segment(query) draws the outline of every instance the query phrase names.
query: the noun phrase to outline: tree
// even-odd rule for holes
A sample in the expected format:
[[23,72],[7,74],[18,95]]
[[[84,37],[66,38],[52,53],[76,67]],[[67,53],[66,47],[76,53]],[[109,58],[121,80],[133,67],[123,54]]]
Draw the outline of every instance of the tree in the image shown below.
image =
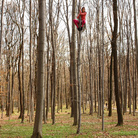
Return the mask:
[[109,106],[109,112],[108,116],[112,116],[112,72],[113,68],[112,70],[113,63],[112,65],[113,61],[112,63],[113,57],[111,52],[111,56],[110,67],[110,89],[109,100],[109,104],[108,102]]
[[102,130],[104,130],[104,6],[103,8],[104,4],[104,0],[102,0]]
[[115,90],[115,96],[117,108],[118,121],[117,125],[123,125],[123,118],[121,110],[120,98],[119,97],[118,81],[118,70],[117,66],[118,68],[117,63],[118,65],[117,60],[117,42],[116,44],[117,38],[117,34],[118,24],[117,9],[117,0],[113,0],[113,9],[114,25],[114,29],[112,33],[112,43],[111,41],[112,50],[114,61],[114,74]]
[[73,19],[75,19],[75,14],[76,4],[76,0],[73,0],[72,9],[72,43],[71,47],[72,57],[72,68],[73,82],[73,111],[74,121],[73,125],[77,125],[78,123],[78,103],[77,101],[78,99],[77,96],[78,98],[76,83],[77,85],[76,80],[76,53],[75,55],[76,50],[75,33],[75,26],[73,22]]
[[29,19],[29,25],[30,37],[30,41],[29,54],[30,68],[29,83],[29,122],[31,123],[33,120],[33,110],[32,112],[33,108],[32,110],[33,106],[32,100],[33,96],[32,92],[33,94],[32,89],[32,0],[30,0],[29,9],[30,16]]
[[[81,31],[79,32],[78,43],[78,50],[77,65],[77,72],[78,86],[78,123],[77,134],[81,133],[80,132],[81,122],[81,88],[80,73],[80,59],[81,45]],[[81,27],[81,17],[79,17],[79,27]],[[79,0],[79,6],[78,11],[79,13],[81,2],[81,0]]]
[[99,25],[99,0],[97,0],[97,9],[96,7],[97,15],[97,23],[96,21],[97,26],[96,24],[97,30],[97,44],[98,54],[98,58],[99,72],[99,82],[98,95],[98,115],[101,116],[101,53],[99,41],[99,31],[100,33],[99,28],[100,30]]
[[[137,65],[137,78],[138,78],[138,42],[137,42],[137,16],[136,16],[136,7],[135,7],[135,0],[133,0],[133,9],[134,9],[134,27],[135,27],[135,48],[136,48],[136,65]],[[135,92],[133,92],[134,94],[133,94],[133,115],[135,115],[135,110],[137,105],[137,100],[136,100],[136,91]],[[136,79],[135,80],[136,81]],[[137,83],[136,83],[137,84]],[[136,86],[135,87],[136,87]],[[136,89],[136,88],[135,88]],[[135,106],[134,106],[135,105]]]
[[0,24],[1,22],[0,35],[0,61],[1,59],[1,53],[2,41],[3,27],[3,14],[4,4],[4,0],[2,0],[1,11],[1,17],[0,22],[1,20]]
[[45,37],[45,18],[44,20],[45,16],[45,0],[39,0],[39,37],[38,54],[38,71],[37,88],[37,96],[36,111],[34,127],[33,132],[32,138],[41,138],[42,136],[42,119],[43,103],[43,99],[44,83],[44,77],[43,79],[44,71],[43,67],[44,61],[44,53]]
[[24,85],[24,20],[25,6],[25,0],[23,2],[23,13],[21,18],[22,22],[22,28],[21,26],[22,34],[22,100],[23,98],[22,102],[23,100],[22,107],[23,105],[22,110],[22,118],[21,122],[24,123],[24,119],[25,105],[25,98]]

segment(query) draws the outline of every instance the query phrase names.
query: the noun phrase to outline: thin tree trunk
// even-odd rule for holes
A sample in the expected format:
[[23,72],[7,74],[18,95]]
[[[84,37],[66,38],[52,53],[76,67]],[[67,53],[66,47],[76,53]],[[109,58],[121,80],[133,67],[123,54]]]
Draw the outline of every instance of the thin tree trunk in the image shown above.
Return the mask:
[[14,66],[13,63],[13,56],[12,58],[12,76],[11,81],[12,79],[11,90],[11,108],[10,106],[11,110],[11,113],[13,113],[13,108],[14,106],[13,99],[14,85],[14,71],[15,73],[14,69],[15,70],[13,66]]
[[30,10],[29,8],[30,12],[30,47],[29,52],[30,56],[29,54],[30,58],[30,77],[29,81],[30,79],[29,86],[30,84],[30,88],[29,91],[30,89],[29,94],[30,92],[29,97],[30,97],[29,104],[30,109],[29,113],[30,111],[29,118],[29,119],[30,124],[33,120],[32,115],[32,52],[31,54],[32,50],[32,24],[31,26],[32,18],[32,0],[30,0]]
[[77,98],[78,96],[76,84],[77,84],[76,81],[76,56],[75,54],[76,50],[76,46],[75,42],[76,44],[75,39],[75,26],[73,22],[73,19],[75,19],[75,14],[76,4],[76,0],[73,0],[72,11],[72,44],[71,48],[72,54],[72,61],[73,61],[72,65],[72,69],[73,73],[72,72],[73,78],[73,97],[74,95],[73,100],[73,104],[74,108],[73,106],[74,121],[73,125],[77,125],[78,123],[78,98]]
[[2,41],[3,27],[3,14],[4,4],[4,0],[2,0],[1,13],[1,22],[0,35],[0,63],[1,61],[1,53]]
[[88,79],[87,73],[85,73],[86,85],[86,91],[85,104],[85,112],[87,109],[87,102],[88,98],[87,100],[88,94],[88,81],[87,77]]
[[22,46],[20,46],[19,60],[18,63],[18,83],[19,81],[18,85],[19,84],[18,88],[19,92],[19,100],[20,102],[19,101],[20,113],[19,118],[22,118],[22,96],[21,83],[21,79],[20,70],[20,66],[21,56]]
[[127,60],[126,58],[126,63],[125,76],[125,83],[124,96],[124,103],[123,114],[126,113],[127,109],[127,71],[128,73],[127,64]]
[[[1,111],[2,111],[1,115],[1,119],[3,119],[4,106],[4,96],[2,94],[1,101]],[[2,90],[2,87],[1,88]]]
[[73,58],[72,60],[73,56],[72,58],[73,52],[72,54],[73,50],[72,52],[73,47],[71,47],[72,43],[71,42],[71,38],[69,26],[69,13],[68,4],[68,0],[66,0],[65,4],[66,2],[66,17],[67,25],[68,37],[69,41],[70,53],[70,94],[71,108],[71,116],[72,118],[74,114],[73,111],[74,111],[73,98],[74,97],[73,94],[73,73],[72,68],[73,70],[72,66],[73,68]]
[[[80,73],[80,59],[81,45],[81,31],[79,32],[78,43],[78,50],[77,65],[77,72],[78,86],[78,123],[77,134],[81,133],[80,132],[81,122],[81,88]],[[81,17],[79,17],[79,26],[81,29]],[[79,0],[79,6],[78,11],[79,11],[81,3],[81,0]]]
[[98,115],[101,116],[101,55],[99,41],[99,0],[97,0],[97,44],[98,52],[98,56],[99,70],[99,90],[98,91],[99,93],[98,96],[99,94],[98,99]]
[[128,21],[126,27],[127,25],[127,44],[128,48],[127,53],[127,64],[128,74],[129,86],[129,90],[128,97],[129,97],[128,101],[129,105],[128,103],[129,109],[129,114],[131,114],[131,86],[130,73],[130,62],[129,64],[130,56],[130,45],[129,38],[130,36],[128,28]]
[[52,115],[52,124],[55,124],[55,101],[56,87],[56,62],[55,51],[56,53],[55,48],[54,40],[53,31],[53,27],[52,14],[53,0],[51,1],[49,0],[49,14],[50,18],[51,32],[51,40],[53,52],[52,55],[52,88],[53,100]]
[[49,56],[49,32],[47,35],[47,45],[48,43],[47,52],[47,81],[46,94],[46,100],[47,98],[46,103],[46,120],[48,120],[49,104],[49,87],[50,89],[49,84],[49,79],[50,81],[49,77],[50,71]]
[[21,123],[24,123],[24,119],[25,105],[25,98],[24,85],[24,19],[25,5],[25,1],[23,1],[23,9],[22,22],[22,97],[23,95],[22,99],[23,97],[22,102],[23,100],[22,107],[23,105],[22,110],[22,118]]
[[112,61],[113,57],[112,56],[112,52],[111,54],[110,67],[110,92],[109,96],[110,94],[109,99],[109,104],[108,102],[109,106],[109,112],[108,116],[112,116]]
[[114,30],[112,34],[113,38],[112,36],[112,43],[111,41],[113,55],[114,59],[114,74],[115,90],[115,96],[117,108],[118,121],[117,125],[123,125],[123,118],[121,110],[121,106],[119,97],[118,82],[118,76],[117,61],[117,43],[116,45],[117,35],[118,23],[117,8],[117,0],[113,0],[113,8],[114,24]]
[[[94,54],[92,53],[92,41],[91,38],[92,37],[90,32],[90,53],[88,54],[89,56],[88,57],[89,57],[89,74],[90,74],[89,79],[91,79],[89,80],[90,81],[90,115],[93,115],[93,73],[92,72],[93,72],[92,63],[93,63],[93,58],[92,55]],[[90,31],[92,26],[90,26]],[[87,47],[88,47],[88,44],[87,44]],[[89,43],[87,42],[87,43]]]
[[32,138],[42,138],[42,116],[43,114],[42,115],[43,109],[43,100],[44,84],[44,77],[43,79],[44,73],[44,66],[43,68],[44,60],[44,53],[45,37],[45,0],[39,0],[39,38],[38,55],[38,70],[37,87],[37,96],[36,113],[34,126]]
[[[121,43],[123,44],[123,42],[121,42],[122,41],[122,38],[121,38],[122,37],[120,33],[120,46],[119,46],[119,78],[120,78],[120,85],[121,85],[121,109],[122,109],[122,113],[123,113],[123,83],[122,83],[122,56],[121,56],[121,47],[122,46]],[[119,23],[120,23],[119,30],[121,32],[121,29],[122,29],[122,22],[121,19],[119,19]],[[119,17],[120,18],[120,17]]]
[[[136,13],[135,0],[133,0],[133,4],[134,14],[134,20],[135,34],[135,41],[136,55],[136,59],[137,71],[137,75],[138,73],[138,48],[137,35],[137,15],[136,17],[137,14]],[[138,75],[137,76],[138,78]]]
[[102,0],[102,130],[104,130],[104,6],[103,8],[104,4],[104,1]]
[[68,101],[67,88],[67,84],[66,80],[67,82],[66,77],[66,65],[64,61],[64,77],[65,89],[65,99],[66,105],[66,109],[68,109]]
[[59,87],[59,81],[60,75],[60,71],[59,67],[60,69],[59,65],[59,61],[58,63],[58,69],[57,74],[58,72],[57,77],[57,105],[58,103],[57,108],[57,113],[60,109],[60,92],[61,94]]
[[[60,107],[62,113],[63,105],[63,90],[62,86],[63,88],[62,81],[62,76],[60,77],[61,79],[61,87],[60,92],[61,90],[60,95]],[[60,64],[60,66],[61,66],[61,65]]]
[[[138,42],[137,42],[137,16],[136,16],[137,14],[136,14],[135,0],[133,0],[133,9],[134,9],[134,27],[135,27],[135,48],[136,48],[136,65],[137,65],[137,78],[136,78],[136,75],[135,75],[135,82],[136,82],[136,85],[135,85],[135,93],[133,97],[134,97],[135,100],[135,103],[132,104],[135,104],[135,109],[137,109],[137,92],[136,92],[136,88],[137,88],[137,78],[138,78]],[[133,107],[133,110],[134,110],[134,107]],[[136,73],[135,74],[136,74]]]
[[[85,113],[84,108],[84,64],[82,67],[82,81],[81,85],[82,97],[82,105],[83,115]],[[84,61],[84,60],[83,59],[83,61]]]

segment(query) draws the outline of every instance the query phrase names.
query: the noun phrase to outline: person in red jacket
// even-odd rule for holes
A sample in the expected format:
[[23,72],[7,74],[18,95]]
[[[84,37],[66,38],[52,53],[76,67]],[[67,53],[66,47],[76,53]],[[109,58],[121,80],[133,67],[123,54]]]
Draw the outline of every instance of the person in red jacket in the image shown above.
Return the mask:
[[80,7],[80,12],[77,17],[79,20],[80,15],[81,17],[81,28],[79,28],[79,21],[75,19],[73,21],[75,25],[76,25],[78,30],[81,31],[83,26],[84,26],[86,22],[86,18],[85,18],[87,13],[85,11],[85,7],[82,7],[82,10]]

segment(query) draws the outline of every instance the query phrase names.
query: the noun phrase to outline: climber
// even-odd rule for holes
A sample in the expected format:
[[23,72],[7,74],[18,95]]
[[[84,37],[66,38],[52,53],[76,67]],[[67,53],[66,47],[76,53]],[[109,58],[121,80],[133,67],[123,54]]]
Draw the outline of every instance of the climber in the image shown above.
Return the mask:
[[81,27],[79,27],[79,21],[75,19],[73,21],[74,23],[77,27],[78,31],[81,31],[86,22],[85,19],[86,21],[85,17],[87,13],[85,11],[85,7],[82,7],[82,10],[80,7],[80,12],[77,17],[79,20],[80,15],[81,17]]

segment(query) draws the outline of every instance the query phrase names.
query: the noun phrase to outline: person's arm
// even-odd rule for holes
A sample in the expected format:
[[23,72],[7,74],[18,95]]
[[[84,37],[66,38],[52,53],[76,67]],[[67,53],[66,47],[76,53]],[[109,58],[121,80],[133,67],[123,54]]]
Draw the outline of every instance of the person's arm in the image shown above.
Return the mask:
[[80,14],[78,14],[77,19],[79,19]]
[[80,14],[79,15],[85,16],[87,14],[85,13],[87,12],[83,13],[81,11],[80,9]]

